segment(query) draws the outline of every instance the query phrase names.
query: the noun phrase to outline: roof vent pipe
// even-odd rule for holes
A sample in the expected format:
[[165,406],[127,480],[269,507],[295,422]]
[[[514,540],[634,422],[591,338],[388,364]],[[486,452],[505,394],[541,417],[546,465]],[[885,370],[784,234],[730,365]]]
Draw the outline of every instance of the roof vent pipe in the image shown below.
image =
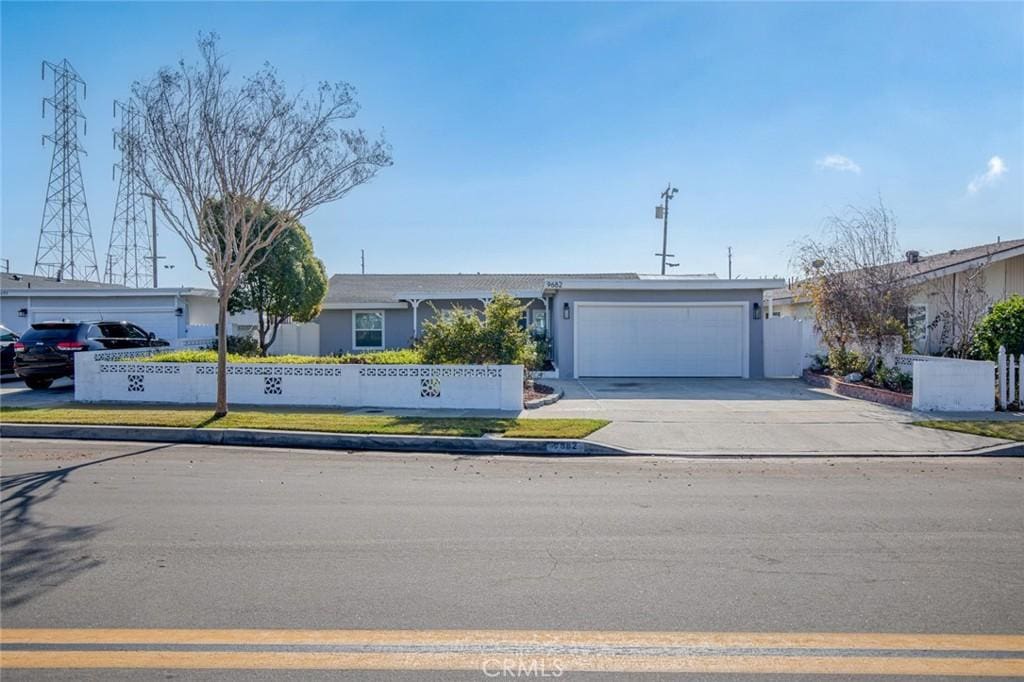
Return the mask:
[[905,253],[907,263],[912,264],[919,262],[920,256],[919,251],[915,250],[910,250]]

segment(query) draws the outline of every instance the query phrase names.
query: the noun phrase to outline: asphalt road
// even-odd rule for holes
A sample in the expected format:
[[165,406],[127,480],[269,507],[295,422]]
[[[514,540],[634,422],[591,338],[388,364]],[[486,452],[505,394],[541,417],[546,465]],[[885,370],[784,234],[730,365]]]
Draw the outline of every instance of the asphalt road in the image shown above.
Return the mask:
[[[16,628],[365,629],[384,642],[394,630],[484,630],[739,633],[805,633],[1024,634],[1024,459],[762,460],[456,458],[442,455],[361,454],[57,441],[3,441],[2,601],[4,633]],[[6,670],[4,679],[225,679],[307,679],[311,671],[85,670]],[[479,670],[347,672],[360,679],[489,679]],[[1024,658],[1000,648],[993,661]],[[620,672],[592,675],[597,679],[623,679]],[[564,679],[589,679],[590,674],[569,671]],[[871,651],[891,649],[886,639]]]

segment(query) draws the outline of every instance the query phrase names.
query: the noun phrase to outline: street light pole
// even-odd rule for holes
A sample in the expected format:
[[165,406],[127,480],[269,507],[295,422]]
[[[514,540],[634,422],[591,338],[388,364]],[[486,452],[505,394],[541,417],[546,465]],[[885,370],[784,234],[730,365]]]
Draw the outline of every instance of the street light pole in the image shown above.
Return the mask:
[[151,198],[151,238],[152,242],[151,249],[153,288],[158,288],[158,264],[157,241],[156,206],[157,199],[164,200],[159,194],[144,192],[141,195]]
[[663,220],[663,245],[661,253],[654,254],[661,257],[661,275],[666,275],[666,267],[676,267],[679,263],[667,263],[667,258],[675,256],[667,253],[667,240],[669,201],[678,193],[678,189],[673,187],[670,182],[661,196],[664,200],[663,205],[656,207],[655,216]]

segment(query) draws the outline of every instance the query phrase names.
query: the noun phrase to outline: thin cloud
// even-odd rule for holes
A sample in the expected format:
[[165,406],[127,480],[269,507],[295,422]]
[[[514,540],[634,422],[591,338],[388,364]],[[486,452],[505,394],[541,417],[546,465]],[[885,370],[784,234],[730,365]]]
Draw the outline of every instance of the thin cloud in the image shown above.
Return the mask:
[[975,177],[967,186],[967,192],[972,195],[977,193],[983,188],[995,182],[1008,171],[1008,168],[1003,160],[998,156],[994,156],[989,159],[986,172]]
[[851,159],[845,156],[837,154],[830,154],[816,161],[816,166],[821,169],[843,172],[849,172],[860,175],[861,171],[861,167]]

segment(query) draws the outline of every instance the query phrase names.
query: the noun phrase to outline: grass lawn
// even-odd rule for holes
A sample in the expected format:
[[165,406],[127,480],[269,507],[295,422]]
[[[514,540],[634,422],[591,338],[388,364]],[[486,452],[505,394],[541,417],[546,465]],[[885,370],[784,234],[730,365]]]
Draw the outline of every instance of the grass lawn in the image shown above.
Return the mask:
[[976,435],[1018,441],[1024,441],[1024,422],[1008,421],[986,421],[974,420],[952,421],[931,420],[913,422],[914,425],[932,428],[966,433]]
[[608,421],[592,419],[441,418],[364,415],[350,415],[334,410],[289,409],[281,410],[241,409],[233,410],[224,418],[215,420],[209,409],[170,406],[157,408],[119,405],[115,407],[83,406],[69,406],[50,408],[0,408],[0,422],[13,423],[182,427],[193,428],[239,428],[329,432],[355,434],[431,435],[479,437],[487,433],[519,438],[582,438],[605,426]]

